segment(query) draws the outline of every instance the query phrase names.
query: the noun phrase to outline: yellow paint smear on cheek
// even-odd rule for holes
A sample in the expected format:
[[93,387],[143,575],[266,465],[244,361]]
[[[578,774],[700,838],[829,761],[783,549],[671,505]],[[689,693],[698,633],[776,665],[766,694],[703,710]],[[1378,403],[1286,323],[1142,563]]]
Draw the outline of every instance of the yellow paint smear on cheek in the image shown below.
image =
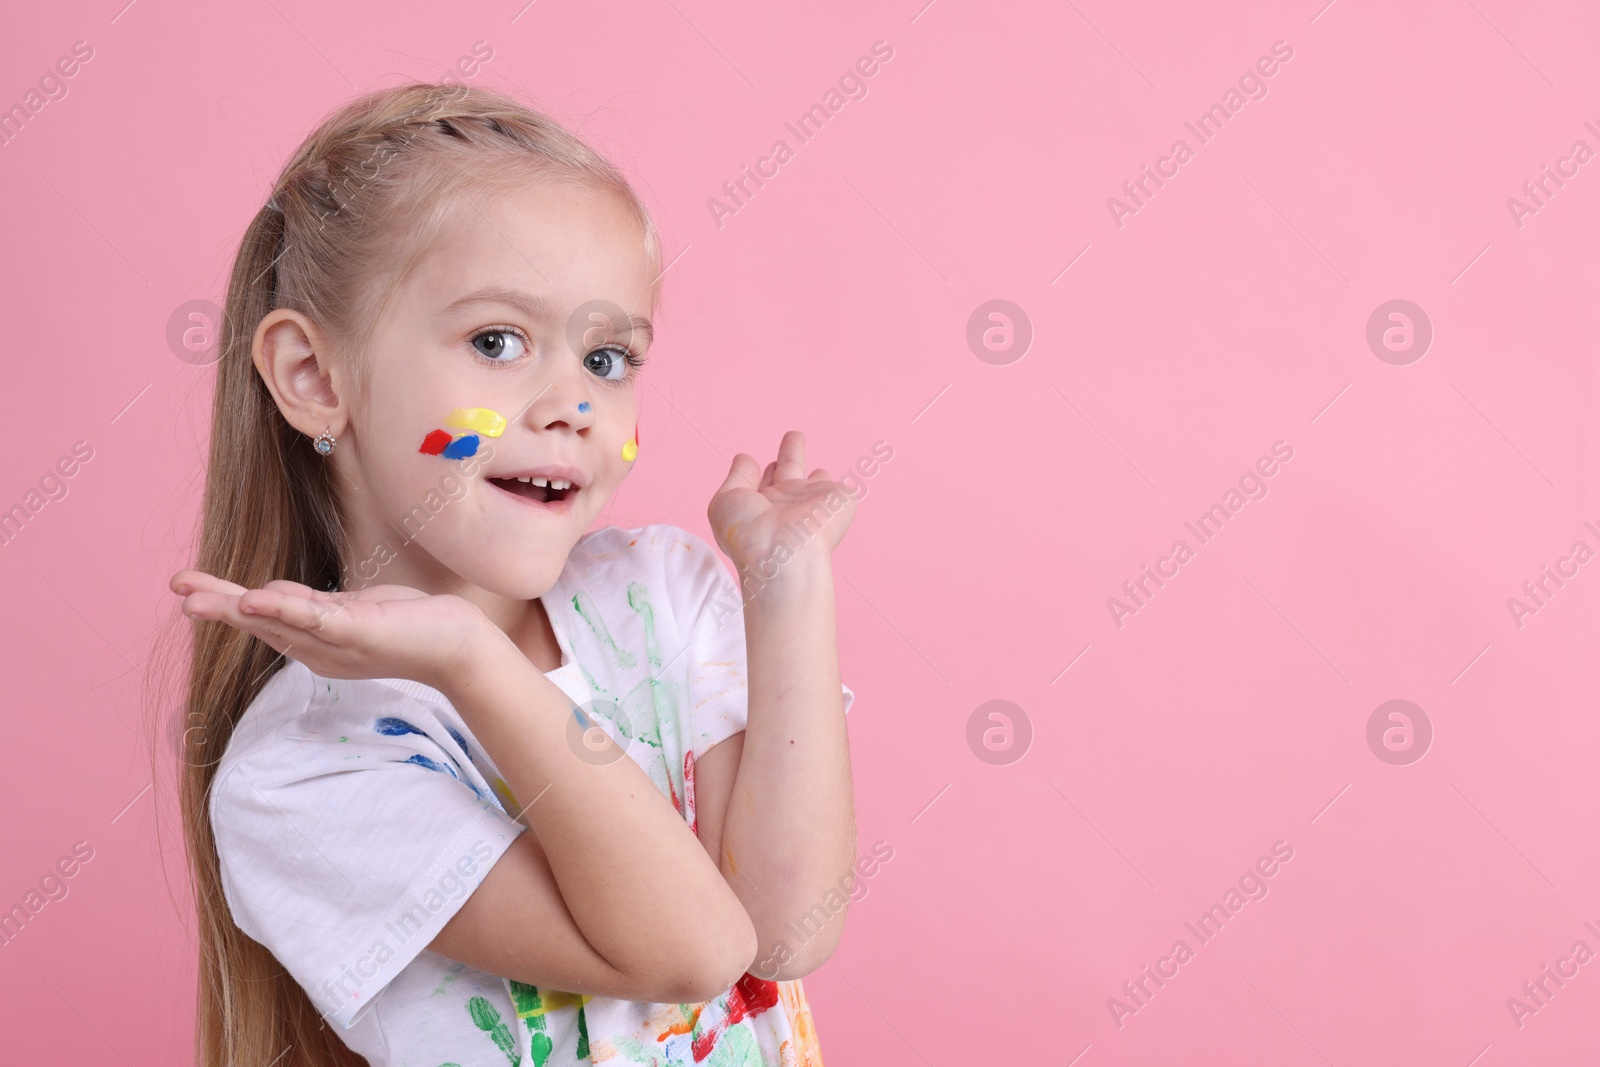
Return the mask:
[[500,437],[507,426],[506,419],[493,409],[481,408],[456,408],[444,419],[444,425],[456,429],[475,431],[487,437]]

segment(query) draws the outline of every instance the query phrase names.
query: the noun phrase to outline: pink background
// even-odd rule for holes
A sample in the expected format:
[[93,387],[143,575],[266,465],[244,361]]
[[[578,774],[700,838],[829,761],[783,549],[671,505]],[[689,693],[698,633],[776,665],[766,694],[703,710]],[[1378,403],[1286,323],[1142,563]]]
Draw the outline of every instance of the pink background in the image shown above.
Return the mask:
[[[810,459],[839,473],[881,439],[891,446],[837,560],[843,675],[859,696],[850,719],[862,852],[880,839],[893,848],[830,963],[806,981],[830,1064],[1577,1064],[1600,1055],[1600,961],[1591,961],[1519,1028],[1506,1002],[1600,923],[1595,634],[1600,565],[1591,561],[1519,629],[1506,601],[1580,539],[1599,550],[1594,319],[1600,159],[1517,226],[1505,202],[1600,124],[1593,8],[1490,0],[1209,5],[821,3],[776,12],[718,0],[621,3],[176,3],[27,5],[0,38],[0,105],[16,101],[79,39],[95,56],[0,154],[7,353],[0,507],[9,508],[79,439],[95,456],[0,554],[10,751],[0,905],[9,909],[78,840],[95,855],[0,957],[7,1061],[179,1063],[191,1049],[194,953],[174,822],[156,802],[140,731],[139,678],[191,540],[214,372],[174,358],[166,323],[185,300],[220,300],[236,241],[282,162],[317,119],[360,89],[441,74],[482,39],[495,56],[472,80],[542,105],[620,163],[657,213],[673,266],[643,398],[642,456],[608,523],[674,522],[705,536],[705,504],[738,450],[769,459],[786,427],[807,432]],[[1420,304],[1435,332],[1424,358],[1403,366],[1380,361],[1364,340],[1369,315],[1394,298]],[[969,316],[992,298],[1016,302],[1032,322],[1032,347],[1008,366],[980,361],[965,341]],[[1391,766],[1367,746],[1367,719],[1391,698],[1419,704],[1435,731],[1424,759]],[[1205,946],[1185,929],[1279,840],[1294,858]],[[784,130],[880,39],[895,53],[809,145]],[[1209,145],[1184,130],[1280,39],[1295,53]],[[1280,439],[1294,455],[1207,546],[1184,530]],[[1025,759],[991,765],[966,740],[975,708],[1012,700],[1032,726]],[[796,156],[719,229],[705,202],[782,136]],[[1116,625],[1105,603],[1182,536],[1198,551],[1137,614]],[[1182,136],[1196,155],[1119,229],[1105,203]],[[1182,937],[1195,956],[1119,1028],[1107,1003]]]

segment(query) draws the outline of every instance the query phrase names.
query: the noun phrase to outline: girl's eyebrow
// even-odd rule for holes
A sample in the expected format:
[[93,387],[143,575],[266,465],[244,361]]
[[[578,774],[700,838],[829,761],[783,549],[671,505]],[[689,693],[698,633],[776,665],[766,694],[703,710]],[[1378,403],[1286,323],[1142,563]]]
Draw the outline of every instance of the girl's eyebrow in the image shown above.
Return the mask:
[[[531,320],[549,319],[553,317],[550,302],[542,297],[506,287],[488,286],[464,295],[445,307],[442,311],[447,314],[468,306],[484,304],[497,304],[509,307],[521,313]],[[648,318],[633,316],[628,320],[628,329],[644,334],[647,343],[653,340],[653,326]]]

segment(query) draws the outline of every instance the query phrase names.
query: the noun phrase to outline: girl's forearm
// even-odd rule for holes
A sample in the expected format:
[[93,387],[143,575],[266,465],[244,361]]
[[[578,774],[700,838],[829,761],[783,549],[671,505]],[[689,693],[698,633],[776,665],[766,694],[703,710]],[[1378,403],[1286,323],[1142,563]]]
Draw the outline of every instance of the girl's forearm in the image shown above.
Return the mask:
[[749,709],[741,759],[725,818],[722,837],[724,877],[745,905],[758,937],[757,961],[772,960],[760,978],[787,978],[807,974],[831,954],[841,934],[845,915],[820,906],[853,864],[856,836],[852,783],[837,649],[833,576],[828,556],[793,556],[748,602],[745,613]]
[[446,692],[525,810],[508,812],[531,828],[546,855],[567,908],[593,949],[621,972],[660,975],[699,955],[724,962],[748,955],[753,936],[750,919],[686,822],[637,764],[608,740],[609,763],[582,760],[569,742],[574,703],[508,640],[490,637],[447,684]]

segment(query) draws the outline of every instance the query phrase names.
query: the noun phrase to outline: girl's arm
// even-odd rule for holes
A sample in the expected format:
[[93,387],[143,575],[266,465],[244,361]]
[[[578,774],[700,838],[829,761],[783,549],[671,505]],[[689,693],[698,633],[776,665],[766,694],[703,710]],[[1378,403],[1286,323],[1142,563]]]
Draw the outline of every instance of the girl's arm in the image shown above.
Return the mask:
[[326,593],[281,579],[252,590],[196,570],[174,574],[171,585],[190,617],[233,625],[328,678],[413,678],[447,695],[526,809],[511,815],[527,825],[430,945],[436,951],[490,973],[575,993],[670,1003],[707,1001],[732,986],[753,961],[757,941],[750,919],[681,816],[636,763],[607,738],[603,765],[581,759],[567,741],[573,703],[475,607],[453,595],[431,596],[403,586],[373,586],[351,593]]
[[[856,838],[852,782],[837,646],[831,555],[852,520],[856,501],[821,467],[804,476],[804,434],[790,430],[781,440],[778,456],[756,482],[756,460],[740,452],[708,510],[713,532],[738,569],[744,589],[748,708],[746,730],[711,749],[696,765],[697,814],[706,852],[718,857],[723,875],[753,921],[759,945],[750,973],[764,979],[791,979],[808,973],[828,958],[839,941],[847,908],[829,909],[854,869]],[[813,531],[797,548],[789,544],[796,529]]]
[[572,702],[496,630],[464,657],[463,668],[440,685],[526,809],[516,816],[533,831],[519,836],[430,946],[433,950],[491,973],[574,992],[665,1002],[706,1001],[732,986],[753,961],[757,942],[750,918],[676,809],[630,757],[596,764],[578,758],[568,742]]
[[835,631],[833,575],[828,557],[799,555],[784,564],[777,579],[767,582],[745,607],[749,714],[736,761],[706,772],[703,761],[696,765],[698,797],[719,792],[718,777],[732,777],[719,835],[702,808],[702,828],[708,851],[720,854],[723,874],[753,921],[759,945],[751,973],[773,981],[800,977],[819,967],[837,947],[848,905],[834,913],[823,902],[854,869],[856,838],[852,780]]

